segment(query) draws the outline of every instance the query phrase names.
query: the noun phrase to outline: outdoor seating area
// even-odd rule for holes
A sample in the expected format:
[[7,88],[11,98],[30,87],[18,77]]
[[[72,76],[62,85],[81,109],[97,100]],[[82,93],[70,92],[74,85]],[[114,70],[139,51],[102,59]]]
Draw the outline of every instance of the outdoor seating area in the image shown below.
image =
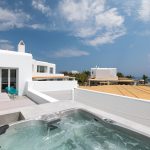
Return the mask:
[[14,99],[16,95],[17,96],[18,95],[18,91],[13,87],[6,87],[5,89],[8,94],[10,97],[10,98]]
[[[6,93],[2,93],[2,96],[0,93],[0,111],[13,109],[25,107],[30,106],[36,105],[34,102],[25,96],[18,96],[14,99],[16,100],[13,100],[8,97],[7,96],[7,100],[6,97],[5,99]],[[4,96],[4,100],[3,98]]]
[[5,101],[10,101],[10,98],[7,93],[0,93],[0,102]]

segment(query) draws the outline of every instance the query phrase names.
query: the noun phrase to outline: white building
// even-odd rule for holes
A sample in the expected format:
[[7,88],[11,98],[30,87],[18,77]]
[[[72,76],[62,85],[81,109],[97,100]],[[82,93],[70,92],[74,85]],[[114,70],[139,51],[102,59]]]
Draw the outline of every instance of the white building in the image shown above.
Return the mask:
[[117,68],[91,68],[91,78],[95,79],[104,80],[118,80],[117,72]]
[[32,73],[33,77],[38,77],[45,76],[46,77],[51,75],[55,75],[56,73],[56,65],[51,63],[39,61],[33,59],[32,62]]
[[71,73],[74,74],[78,74],[80,72],[76,70],[72,70]]
[[4,92],[6,87],[10,87],[12,86],[18,90],[18,95],[22,95],[25,93],[26,83],[28,81],[32,81],[32,78],[35,77],[40,77],[44,78],[45,77],[47,78],[51,76],[58,76],[62,77],[65,75],[61,74],[56,74],[56,65],[51,63],[39,61],[34,60],[31,54],[25,52],[25,45],[23,41],[20,41],[18,45],[18,51],[4,50],[0,50],[0,92]]

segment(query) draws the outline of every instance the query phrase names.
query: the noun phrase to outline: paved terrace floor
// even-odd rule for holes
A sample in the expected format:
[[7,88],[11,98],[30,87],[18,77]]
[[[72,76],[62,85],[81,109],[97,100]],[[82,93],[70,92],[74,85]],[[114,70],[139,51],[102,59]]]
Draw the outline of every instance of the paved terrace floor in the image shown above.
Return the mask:
[[42,92],[45,94],[53,98],[60,100],[72,100],[72,90],[66,90],[62,91],[56,91]]
[[102,86],[81,86],[80,88],[91,90],[102,92],[115,94],[120,95],[131,97],[143,99],[150,100],[150,87],[146,86],[139,86],[123,85],[106,85]]
[[14,99],[11,99],[2,101],[1,99],[0,104],[0,111],[5,110],[13,109],[18,108],[30,106],[37,105],[35,103],[25,96],[18,96]]

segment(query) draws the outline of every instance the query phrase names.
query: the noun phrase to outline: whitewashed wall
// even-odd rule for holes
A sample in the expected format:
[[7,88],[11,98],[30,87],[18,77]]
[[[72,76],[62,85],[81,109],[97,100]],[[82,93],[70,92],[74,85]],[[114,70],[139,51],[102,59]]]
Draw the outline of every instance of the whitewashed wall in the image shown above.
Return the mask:
[[31,88],[40,92],[55,91],[71,90],[72,90],[78,86],[77,81],[74,80],[70,81],[34,81],[28,82],[28,88],[32,89]]
[[[32,75],[37,77],[40,76],[44,76],[55,75],[56,73],[56,65],[51,63],[39,61],[33,59],[32,64],[32,68],[33,66],[32,71]],[[38,64],[40,66],[46,66],[47,67],[47,71],[44,73],[37,72],[37,68]],[[52,75],[49,71],[50,68],[53,68],[53,72]]]
[[103,93],[86,90],[80,89],[75,89],[74,93],[75,93],[74,97],[75,101],[80,102],[82,103],[106,112],[117,115],[121,117],[123,117],[129,120],[131,120],[147,126],[150,126],[150,101],[146,100],[141,100],[134,98],[129,98],[124,96],[120,96],[116,95]]
[[110,80],[118,80],[117,73],[117,69],[115,68],[91,68],[91,78],[101,79]]
[[9,68],[17,69],[18,75],[17,84],[18,82],[18,89],[19,95],[24,95],[25,89],[26,80],[27,81],[32,81],[32,56],[31,54],[11,51],[4,50],[0,50],[0,68],[3,69],[1,68],[6,68],[11,69]]
[[60,91],[71,90],[73,94],[74,88],[77,88],[78,84],[77,85],[77,81],[73,80],[75,81],[32,81],[27,83],[26,90],[26,95],[34,101],[39,104],[41,104],[49,102],[57,102],[58,100],[58,99],[53,98],[49,95],[44,94],[44,92],[56,91]]

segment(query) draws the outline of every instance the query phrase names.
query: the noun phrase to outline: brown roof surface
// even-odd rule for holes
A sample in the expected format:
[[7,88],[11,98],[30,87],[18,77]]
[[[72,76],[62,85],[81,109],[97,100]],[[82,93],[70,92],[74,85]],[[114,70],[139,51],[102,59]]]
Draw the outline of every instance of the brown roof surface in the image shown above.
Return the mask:
[[102,92],[115,94],[120,95],[131,97],[143,99],[150,100],[150,87],[146,86],[139,86],[123,85],[106,85],[102,86],[81,86],[81,88],[91,90]]

